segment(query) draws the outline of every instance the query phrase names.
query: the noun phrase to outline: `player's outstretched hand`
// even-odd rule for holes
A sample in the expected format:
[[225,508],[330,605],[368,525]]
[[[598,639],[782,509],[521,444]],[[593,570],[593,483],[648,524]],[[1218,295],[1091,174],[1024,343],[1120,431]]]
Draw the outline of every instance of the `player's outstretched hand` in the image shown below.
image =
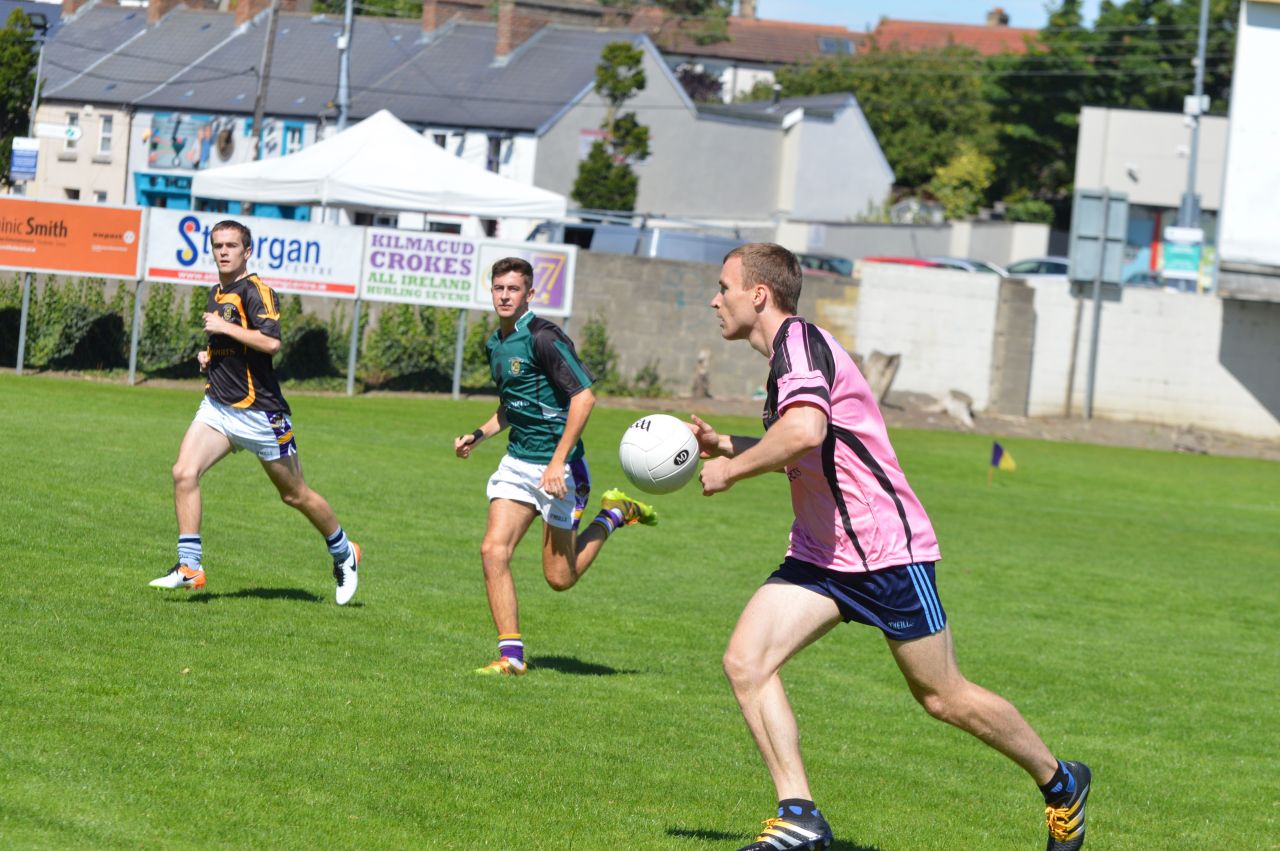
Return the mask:
[[707,461],[702,465],[699,475],[703,490],[703,496],[709,496],[727,490],[732,484],[729,477],[730,458],[718,457]]
[[469,458],[472,451],[478,442],[474,434],[467,434],[455,438],[454,446],[456,456],[463,459]]
[[715,457],[720,454],[720,436],[713,427],[695,415],[690,415],[691,422],[686,423],[694,435],[699,445],[700,451],[700,457],[705,459]]
[[567,494],[567,485],[565,479],[564,465],[552,462],[546,466],[539,483],[539,488],[554,498],[561,499]]

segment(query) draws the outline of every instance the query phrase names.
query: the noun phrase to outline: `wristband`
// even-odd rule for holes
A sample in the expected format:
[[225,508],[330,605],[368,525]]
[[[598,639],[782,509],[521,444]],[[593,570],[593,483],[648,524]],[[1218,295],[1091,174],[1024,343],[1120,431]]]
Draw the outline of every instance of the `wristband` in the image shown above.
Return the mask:
[[478,442],[484,438],[484,434],[483,429],[478,428],[472,432],[473,443]]

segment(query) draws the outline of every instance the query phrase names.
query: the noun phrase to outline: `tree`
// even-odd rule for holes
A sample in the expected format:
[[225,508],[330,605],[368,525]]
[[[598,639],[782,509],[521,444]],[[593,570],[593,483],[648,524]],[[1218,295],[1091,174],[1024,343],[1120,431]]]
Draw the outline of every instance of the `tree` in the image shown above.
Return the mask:
[[722,85],[720,78],[696,66],[688,64],[681,64],[676,71],[677,79],[691,100],[697,103],[714,103],[721,101]]
[[[999,132],[996,179],[991,193],[1023,208],[1031,201],[1050,202],[1056,209],[1058,223],[1064,223],[1073,187],[1080,109],[1086,105],[1182,112],[1182,97],[1192,92],[1198,23],[1199,0],[1128,0],[1103,4],[1092,29],[1084,27],[1081,0],[1062,0],[1028,53],[992,58],[985,97],[992,103]],[[1240,0],[1210,0],[1205,90],[1215,110],[1225,109]]]
[[25,13],[19,8],[12,12],[5,27],[0,30],[0,184],[9,185],[9,170],[13,140],[17,136],[26,134],[29,124],[29,112],[35,85],[34,73],[38,55],[35,49],[34,32]]
[[645,160],[649,155],[649,129],[640,123],[633,112],[619,114],[620,108],[646,86],[642,50],[629,42],[619,41],[606,45],[596,71],[595,90],[607,103],[606,114],[601,126],[605,137],[594,142],[586,159],[582,161],[570,196],[586,209],[630,211],[634,209],[638,188],[638,179],[630,164]]
[[969,218],[977,214],[985,199],[986,192],[993,180],[995,168],[991,158],[979,152],[973,144],[963,140],[958,146],[957,151],[947,163],[938,169],[926,188],[943,204],[947,219],[958,219]]
[[[780,69],[776,76],[784,97],[846,92],[854,94],[894,173],[898,185],[915,189],[923,186],[953,157],[961,141],[969,142],[979,153],[990,156],[996,149],[996,131],[991,122],[991,107],[983,98],[982,57],[973,49],[952,45],[939,49],[908,52],[896,48],[882,49],[873,43],[869,50],[859,54],[826,59],[807,65]],[[770,86],[758,83],[747,99],[763,99],[774,95]]]

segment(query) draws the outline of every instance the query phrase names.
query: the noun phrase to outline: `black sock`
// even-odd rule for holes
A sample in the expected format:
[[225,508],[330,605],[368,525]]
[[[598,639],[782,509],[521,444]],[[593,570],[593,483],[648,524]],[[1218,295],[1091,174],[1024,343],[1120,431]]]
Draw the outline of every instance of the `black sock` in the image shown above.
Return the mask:
[[1062,803],[1070,799],[1075,790],[1076,784],[1074,777],[1062,762],[1058,760],[1058,768],[1052,778],[1045,784],[1039,787],[1047,804],[1055,804]]
[[779,801],[778,812],[779,817],[822,818],[813,800],[801,799],[785,799]]

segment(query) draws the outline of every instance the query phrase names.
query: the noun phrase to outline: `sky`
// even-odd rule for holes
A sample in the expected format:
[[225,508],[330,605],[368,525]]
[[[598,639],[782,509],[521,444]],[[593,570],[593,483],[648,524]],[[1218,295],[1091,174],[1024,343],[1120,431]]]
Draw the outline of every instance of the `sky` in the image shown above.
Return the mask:
[[[897,19],[976,24],[984,24],[987,11],[997,7],[1003,8],[1010,18],[1010,27],[1041,28],[1048,21],[1047,0],[757,0],[757,15],[761,18],[811,23],[842,25],[850,29],[860,31],[873,29],[882,16]],[[1085,20],[1090,23],[1096,15],[1100,0],[1084,0]]]

